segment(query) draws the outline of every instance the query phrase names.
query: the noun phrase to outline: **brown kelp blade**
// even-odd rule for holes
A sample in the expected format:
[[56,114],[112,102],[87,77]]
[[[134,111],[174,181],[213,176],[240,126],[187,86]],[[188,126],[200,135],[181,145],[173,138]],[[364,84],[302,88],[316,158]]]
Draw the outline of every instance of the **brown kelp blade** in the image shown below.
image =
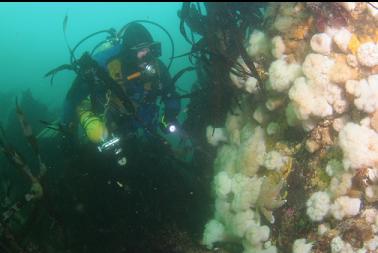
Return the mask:
[[67,29],[68,19],[67,11],[66,13],[63,21],[63,32],[65,33]]
[[[17,98],[16,96],[16,112],[24,135],[32,149],[34,153],[37,157],[39,162],[40,174],[41,177],[46,171],[46,166],[43,162],[40,155],[39,148],[36,136],[33,133],[31,125],[30,125],[26,119],[26,117],[18,103]],[[34,176],[30,175],[27,175],[33,180],[35,180]]]
[[26,163],[24,157],[13,148],[14,147],[9,146],[5,147],[6,146],[1,146],[0,151],[4,154],[8,161],[16,167],[20,169],[31,181],[32,182],[36,182],[36,178],[33,176],[29,167]]
[[68,21],[68,11],[66,11],[65,17],[63,21],[63,33],[65,42],[68,50],[69,50],[71,57],[72,59],[72,56],[75,60],[75,57],[73,55],[73,51],[69,45],[66,33]]
[[24,135],[32,149],[34,153],[38,156],[39,154],[39,149],[36,137],[34,136],[31,125],[30,125],[26,119],[26,117],[19,105],[18,103],[17,96],[16,99],[16,110],[17,116],[19,121]]

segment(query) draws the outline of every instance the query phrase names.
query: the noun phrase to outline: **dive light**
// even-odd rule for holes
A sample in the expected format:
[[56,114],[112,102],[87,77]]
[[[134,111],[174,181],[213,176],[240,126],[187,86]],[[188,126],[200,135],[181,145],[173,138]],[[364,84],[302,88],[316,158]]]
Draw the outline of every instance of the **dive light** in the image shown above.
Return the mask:
[[168,133],[173,133],[177,132],[178,128],[177,127],[173,122],[168,122],[168,124],[165,120],[165,115],[163,115],[162,119],[161,117],[160,125],[162,130],[165,131],[170,132]]
[[170,124],[172,125],[169,125],[168,129],[170,133],[172,133],[176,132],[177,129],[175,125],[174,124]]

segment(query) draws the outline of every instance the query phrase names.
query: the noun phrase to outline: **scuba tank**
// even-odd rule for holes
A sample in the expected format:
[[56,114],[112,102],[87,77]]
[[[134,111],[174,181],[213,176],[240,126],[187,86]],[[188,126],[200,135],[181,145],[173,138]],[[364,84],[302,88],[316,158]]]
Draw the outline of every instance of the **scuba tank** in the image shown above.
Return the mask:
[[108,131],[105,125],[103,118],[98,116],[91,111],[91,103],[89,99],[86,99],[81,102],[82,103],[78,106],[77,111],[79,118],[80,124],[82,127],[87,136],[90,141],[96,144],[98,144],[104,141],[108,136]]

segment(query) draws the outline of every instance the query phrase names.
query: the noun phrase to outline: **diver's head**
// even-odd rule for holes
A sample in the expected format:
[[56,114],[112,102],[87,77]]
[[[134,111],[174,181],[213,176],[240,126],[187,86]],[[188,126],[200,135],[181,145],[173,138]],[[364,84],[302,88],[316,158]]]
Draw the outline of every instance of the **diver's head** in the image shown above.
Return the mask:
[[161,55],[161,47],[159,42],[154,42],[152,37],[149,31],[142,25],[135,22],[128,25],[123,35],[123,43],[125,56],[130,62],[134,62],[138,64],[147,63]]
[[138,23],[134,22],[128,25],[123,34],[123,38],[122,38],[125,49],[130,49],[140,44],[147,43],[152,43],[153,39],[151,35],[147,29],[142,25]]

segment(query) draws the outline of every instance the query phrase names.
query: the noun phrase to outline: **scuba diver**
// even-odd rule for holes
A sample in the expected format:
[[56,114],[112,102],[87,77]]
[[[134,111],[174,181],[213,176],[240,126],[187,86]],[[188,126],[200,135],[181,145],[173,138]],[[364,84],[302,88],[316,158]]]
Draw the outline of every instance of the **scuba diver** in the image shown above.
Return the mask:
[[[120,144],[120,140],[126,140],[132,137],[140,139],[156,138],[159,128],[165,133],[175,132],[177,125],[177,117],[180,111],[180,100],[171,77],[167,68],[159,58],[161,54],[161,44],[154,41],[148,30],[141,23],[133,22],[126,26],[122,37],[118,43],[110,43],[111,46],[99,52],[92,57],[85,53],[79,60],[81,68],[66,96],[64,103],[64,111],[62,121],[62,125],[71,132],[75,132],[79,123],[90,142],[96,144],[100,152],[111,150],[117,156],[117,160],[120,165],[126,165],[126,158]],[[160,97],[164,105],[164,115],[159,119],[160,108],[157,103]]]

